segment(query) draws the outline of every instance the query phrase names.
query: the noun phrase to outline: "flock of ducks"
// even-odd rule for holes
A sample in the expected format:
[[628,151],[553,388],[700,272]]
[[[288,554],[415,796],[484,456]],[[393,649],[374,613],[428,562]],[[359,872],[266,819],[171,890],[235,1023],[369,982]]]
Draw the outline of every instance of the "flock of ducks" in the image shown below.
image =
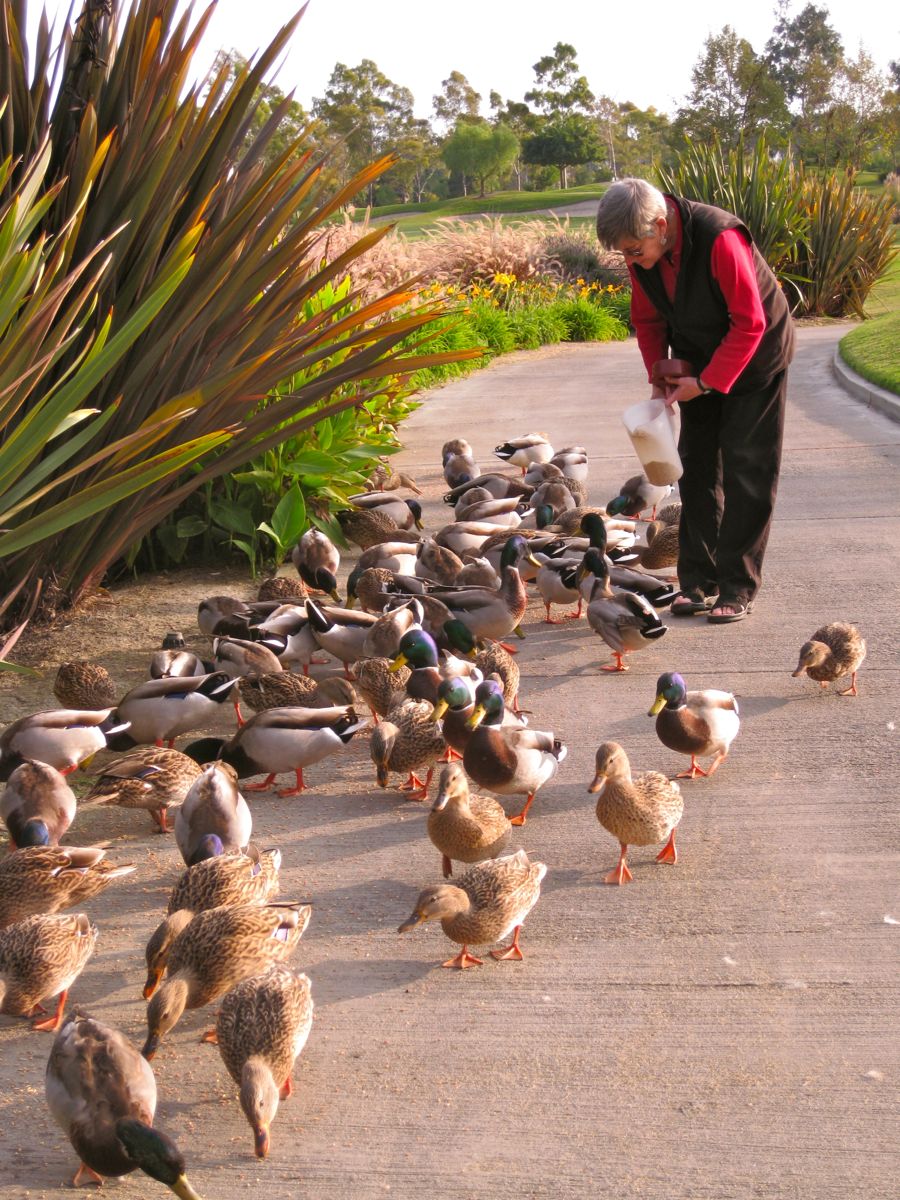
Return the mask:
[[[339,597],[340,550],[317,528],[306,531],[290,556],[297,575],[266,580],[256,601],[213,595],[199,603],[196,626],[209,645],[197,654],[172,632],[150,659],[147,679],[120,696],[104,668],[86,661],[61,665],[53,688],[61,708],[29,714],[0,731],[0,809],[11,850],[0,862],[0,1013],[37,1017],[32,1028],[55,1033],[46,1073],[46,1101],[79,1157],[75,1185],[141,1169],[185,1200],[195,1197],[176,1143],[153,1126],[157,1092],[150,1061],[185,1011],[219,1003],[215,1026],[203,1037],[217,1044],[253,1133],[256,1156],[269,1153],[272,1120],[291,1089],[291,1070],[311,1030],[313,1007],[309,978],[286,964],[312,918],[311,902],[277,900],[282,853],[254,845],[248,794],[290,777],[280,796],[296,796],[311,786],[303,773],[365,735],[377,785],[386,789],[394,776],[409,799],[426,801],[435,771],[440,771],[425,830],[440,857],[443,882],[424,888],[399,932],[436,920],[459,951],[442,966],[464,969],[484,962],[471,951],[486,946],[497,960],[520,960],[522,924],[537,902],[547,867],[511,845],[540,790],[557,775],[567,750],[557,733],[534,728],[519,706],[520,671],[511,639],[521,637],[530,583],[542,600],[548,624],[580,617],[613,654],[603,671],[627,671],[626,658],[655,645],[668,631],[660,615],[676,596],[678,504],[638,475],[604,506],[587,505],[587,454],[575,445],[556,451],[542,434],[528,434],[497,446],[493,455],[521,472],[483,471],[464,438],[446,442],[441,458],[453,520],[426,534],[415,480],[383,474],[338,517],[344,536],[361,550]],[[98,928],[80,908],[137,869],[134,862],[112,863],[103,847],[61,845],[80,809],[93,804],[145,811],[160,834],[172,831],[184,868],[146,950],[147,1037],[140,1054],[118,1030],[79,1012],[64,1019],[68,992],[92,956]],[[628,847],[662,845],[657,861],[674,865],[683,801],[678,779],[712,775],[727,756],[741,725],[735,696],[723,689],[688,690],[681,674],[664,672],[649,710],[660,742],[690,760],[674,780],[654,771],[634,777],[624,747],[612,741],[598,747],[592,782],[598,822],[620,843],[619,860],[604,882],[629,882]],[[851,696],[866,646],[854,626],[836,623],[822,627],[801,647],[797,670],[823,685],[849,675]],[[175,749],[175,739],[202,733],[233,708],[237,729],[229,738],[196,737]],[[77,801],[68,777],[79,766],[94,773],[89,790]],[[341,669],[319,677],[310,668],[324,663]],[[49,1016],[41,1002],[58,997]]]

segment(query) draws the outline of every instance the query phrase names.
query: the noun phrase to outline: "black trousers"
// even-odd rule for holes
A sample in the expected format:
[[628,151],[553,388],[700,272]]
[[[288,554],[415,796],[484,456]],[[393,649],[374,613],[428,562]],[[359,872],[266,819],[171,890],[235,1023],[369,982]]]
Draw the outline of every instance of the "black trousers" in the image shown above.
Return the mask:
[[682,590],[698,589],[708,596],[718,595],[721,601],[750,602],[759,590],[762,565],[771,523],[781,459],[787,375],[783,370],[762,391],[734,397],[711,393],[682,404],[679,450],[684,470],[679,486],[682,503],[678,572]]

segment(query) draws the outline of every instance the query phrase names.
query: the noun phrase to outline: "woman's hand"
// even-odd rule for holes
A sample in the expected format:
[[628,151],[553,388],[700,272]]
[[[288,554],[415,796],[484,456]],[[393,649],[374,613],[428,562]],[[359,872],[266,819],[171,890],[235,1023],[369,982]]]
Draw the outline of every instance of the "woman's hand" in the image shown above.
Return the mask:
[[667,406],[671,407],[676,403],[689,401],[705,393],[700,387],[696,377],[684,376],[679,379],[677,386],[670,388],[663,398]]

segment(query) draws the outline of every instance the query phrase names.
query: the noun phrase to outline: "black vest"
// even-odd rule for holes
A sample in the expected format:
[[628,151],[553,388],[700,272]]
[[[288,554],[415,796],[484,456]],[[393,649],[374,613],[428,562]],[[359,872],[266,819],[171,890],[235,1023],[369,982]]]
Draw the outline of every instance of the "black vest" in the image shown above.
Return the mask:
[[753,356],[731,389],[729,395],[745,394],[766,385],[791,362],[794,346],[794,329],[787,302],[777,280],[752,240],[749,230],[739,218],[719,208],[673,196],[667,196],[678,208],[682,223],[682,251],[673,304],[669,299],[657,266],[647,269],[635,265],[634,271],[649,299],[667,322],[669,343],[673,357],[688,359],[700,375],[729,330],[730,324],[726,301],[710,270],[713,243],[719,234],[728,229],[739,229],[750,242],[763,310],[766,318],[766,330]]

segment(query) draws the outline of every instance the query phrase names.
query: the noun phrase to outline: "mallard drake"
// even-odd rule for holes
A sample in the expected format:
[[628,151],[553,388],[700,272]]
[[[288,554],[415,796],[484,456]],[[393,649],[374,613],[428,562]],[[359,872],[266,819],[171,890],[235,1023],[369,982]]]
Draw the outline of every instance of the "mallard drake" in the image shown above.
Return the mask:
[[683,815],[683,799],[678,785],[659,772],[647,772],[633,780],[628,758],[622,746],[614,742],[604,742],[596,752],[594,777],[587,792],[597,795],[596,816],[601,825],[620,842],[620,855],[618,865],[604,877],[604,883],[621,885],[632,880],[632,875],[626,863],[628,845],[646,846],[666,842],[655,861],[673,864],[677,861],[675,830]]
[[264,644],[277,655],[284,670],[299,666],[304,676],[308,674],[310,664],[321,660],[315,658],[315,652],[319,647],[309,623],[304,601],[304,606],[288,605],[280,606],[258,626],[257,632]]
[[257,600],[261,602],[270,601],[302,603],[308,593],[306,586],[300,578],[294,578],[284,575],[278,575],[263,579],[260,583],[257,594]]
[[[486,542],[501,530],[506,536],[505,540],[521,526],[521,518],[514,513],[515,520],[511,521],[508,526],[500,527],[496,524],[486,521],[469,521],[457,520],[444,525],[434,536],[435,542],[440,546],[447,548],[460,558],[468,551],[476,551],[482,553]],[[507,527],[511,532],[507,533]]]
[[53,687],[53,694],[63,708],[75,710],[84,709],[88,710],[107,709],[114,707],[118,693],[112,678],[103,666],[83,660],[62,663],[58,669]]
[[499,678],[502,686],[504,702],[515,713],[519,713],[518,696],[520,677],[520,669],[514,657],[498,642],[478,643],[468,628],[460,621],[454,620],[447,623],[443,631],[447,646],[453,653],[472,660],[485,679],[495,675]]
[[233,767],[223,762],[208,762],[189,789],[176,815],[174,829],[175,839],[184,862],[189,866],[224,852],[244,849],[249,844],[252,828],[252,818],[248,805],[238,789],[237,773]]
[[[149,1060],[155,1055],[162,1037],[173,1028],[185,1010],[203,1007],[215,1000],[244,979],[258,973],[271,963],[288,957],[294,950],[309,922],[311,911],[310,905],[271,902],[263,905],[222,906],[196,914],[172,942],[169,952],[166,976],[149,1001],[147,1011],[148,1035],[141,1053]],[[215,1033],[205,1035],[204,1040],[215,1040]]]
[[0,929],[37,914],[52,914],[62,909],[73,907],[98,894],[115,880],[136,870],[135,863],[114,864],[104,861],[106,851],[99,847],[59,847],[31,846],[14,851],[0,860]]
[[443,497],[445,503],[455,506],[464,495],[473,488],[482,489],[497,499],[513,496],[524,498],[530,497],[532,489],[526,482],[508,475],[496,473],[487,473],[463,481],[449,490]]
[[555,452],[544,434],[540,433],[529,433],[500,444],[495,447],[493,452],[496,456],[513,465],[520,466],[524,475],[530,463],[545,463],[551,460]]
[[26,760],[45,763],[68,775],[80,764],[88,761],[100,750],[111,744],[110,735],[121,736],[127,719],[117,716],[115,709],[87,710],[60,709],[39,712],[25,716],[6,726],[0,734],[0,781],[8,780],[12,772]]
[[471,587],[478,587],[499,588],[501,580],[492,563],[485,557],[477,556],[470,551],[455,581],[455,585],[460,588]]
[[446,463],[447,459],[455,455],[467,455],[473,458],[474,454],[473,448],[469,442],[463,438],[453,438],[446,441],[442,446],[441,455],[442,463]]
[[609,515],[623,515],[631,517],[637,517],[647,510],[651,509],[651,519],[655,518],[657,506],[672,493],[672,485],[655,485],[649,482],[646,475],[640,474],[628,479],[621,487],[618,494],[607,503],[606,508]]
[[[572,490],[575,485],[573,481],[561,479],[557,480],[552,479],[544,482],[535,489],[529,501],[532,513],[541,508],[548,509],[554,521],[563,513],[578,507],[578,502]],[[536,525],[536,515],[533,519]]]
[[459,880],[458,886],[444,884],[426,888],[420,893],[411,917],[400,926],[398,932],[403,933],[426,921],[439,920],[446,936],[463,947],[457,957],[440,964],[444,967],[464,969],[471,965],[481,965],[483,961],[469,953],[469,946],[496,943],[513,934],[513,942],[504,949],[490,951],[495,959],[523,959],[518,936],[525,919],[539,899],[541,882],[547,869],[544,863],[530,862],[524,849],[514,854],[478,864],[465,873]]
[[442,467],[444,478],[449,487],[455,488],[477,478],[481,474],[481,470],[475,458],[473,449],[466,439],[457,438],[445,442],[442,448]]
[[123,697],[115,711],[115,717],[120,723],[129,722],[128,729],[107,736],[106,742],[113,751],[126,751],[137,745],[162,745],[165,740],[171,749],[176,737],[209,724],[218,714],[220,705],[230,698],[237,681],[223,672],[214,672],[204,676],[149,680],[137,685]]
[[521,523],[525,504],[518,496],[495,498],[481,489],[473,489],[461,496],[455,507],[455,520],[464,523],[486,523],[496,526],[507,526],[516,527]]
[[373,567],[386,569],[397,574],[414,574],[416,561],[416,549],[419,538],[414,541],[394,540],[371,546],[360,555],[356,565],[357,569],[361,572]]
[[[480,671],[466,679],[454,676],[442,679],[437,691],[437,698],[431,720],[440,720],[444,737],[451,751],[459,757],[463,755],[472,731],[469,721],[475,708],[475,694],[482,680]],[[502,726],[523,727],[528,722],[504,707]],[[499,675],[493,675],[489,686],[496,689],[499,695],[503,694],[502,683]]]
[[225,905],[232,906],[267,903],[278,891],[281,853],[277,848],[261,851],[251,844],[245,852],[230,852],[206,859],[186,868],[170,893],[166,916],[148,940],[146,947],[147,978],[143,993],[145,1000],[152,996],[165,972],[172,943],[196,913]]
[[318,605],[311,597],[305,603],[309,628],[318,646],[343,663],[345,671],[349,678],[348,665],[363,656],[366,638],[379,619],[373,614],[353,610]]
[[[388,787],[390,772],[407,773],[407,781],[399,787],[413,800],[425,800],[435,764],[447,746],[439,726],[431,720],[433,705],[423,700],[406,699],[389,711],[384,719],[372,728],[370,740],[370,754],[376,769],[377,782],[382,789]],[[427,768],[426,780],[419,779],[417,772]]]
[[149,676],[154,679],[167,678],[193,677],[210,673],[216,669],[212,664],[206,662],[197,655],[184,649],[162,649],[153,653],[150,661]]
[[0,931],[0,1012],[18,1016],[30,1016],[43,1010],[40,1001],[58,994],[57,1011],[51,1016],[32,1025],[35,1030],[55,1031],[60,1025],[69,989],[80,974],[94,949],[98,931],[83,912],[72,915],[33,915]]
[[340,564],[340,553],[326,534],[315,528],[311,528],[305,532],[292,550],[291,559],[300,577],[309,588],[326,593],[337,603],[340,599],[337,589],[336,575]]
[[142,748],[106,763],[89,791],[82,800],[82,804],[114,805],[123,808],[148,810],[161,833],[168,832],[167,814],[169,810],[180,805],[200,772],[200,766],[181,751],[163,748]]
[[798,677],[805,673],[812,679],[819,682],[822,689],[827,688],[828,683],[847,675],[851,676],[850,687],[837,691],[839,695],[857,696],[856,674],[866,656],[866,644],[858,629],[850,623],[830,623],[817,629],[812,638],[801,646],[798,664],[791,676]]
[[278,601],[258,602],[247,602],[224,594],[204,598],[198,605],[197,622],[201,633],[209,639],[218,636],[247,637],[250,627],[261,621],[278,605]]
[[402,637],[411,629],[419,626],[424,618],[424,610],[420,601],[414,597],[383,612],[370,628],[364,640],[362,650],[363,657],[390,658],[396,655]]
[[354,707],[345,705],[325,708],[286,707],[269,709],[255,715],[238,730],[230,740],[208,738],[189,744],[184,751],[199,761],[216,759],[234,769],[239,780],[263,773],[267,777],[262,783],[242,785],[244,791],[264,790],[271,787],[278,773],[294,772],[297,786],[279,791],[281,797],[298,795],[306,789],[302,770],[344,748],[356,733],[367,726],[367,721],[358,719]]
[[551,457],[550,463],[560,468],[566,478],[582,482],[586,481],[588,477],[589,460],[586,448],[582,446],[573,445],[562,448]]
[[551,732],[543,732],[524,727],[503,726],[505,707],[501,693],[492,680],[485,680],[476,689],[475,708],[469,720],[473,730],[463,753],[463,766],[473,782],[497,795],[525,795],[526,801],[521,812],[511,819],[511,824],[524,825],[531,805],[538,790],[556,774],[567,753],[565,745]]
[[[711,775],[726,757],[740,727],[738,703],[732,693],[713,689],[687,691],[683,677],[677,673],[663,673],[656,683],[656,697],[648,715],[656,717],[656,733],[664,746],[691,757],[690,769],[678,774],[675,778],[691,778]],[[716,757],[705,772],[695,760],[712,755]]]
[[406,697],[416,700],[426,700],[432,705],[436,704],[439,685],[443,679],[453,676],[459,676],[471,683],[472,688],[481,681],[482,675],[472,662],[463,660],[446,652],[442,659],[435,640],[426,630],[417,627],[410,630],[401,638],[396,655],[391,664],[392,672],[408,665],[412,668],[406,684]]
[[387,516],[394,522],[395,526],[404,530],[423,529],[421,503],[415,498],[404,498],[384,492],[368,492],[348,497],[350,504],[359,509],[371,512],[377,512]]
[[432,537],[424,537],[416,547],[416,560],[414,571],[415,577],[445,584],[455,584],[459,574],[463,568],[463,561],[454,551],[437,543]]
[[291,1071],[309,1036],[313,1019],[313,1004],[309,977],[282,964],[275,964],[264,973],[242,981],[227,993],[220,1008],[216,1024],[216,1041],[225,1066],[240,1090],[241,1108],[253,1130],[255,1153],[258,1158],[266,1158],[270,1147],[270,1125],[277,1112],[279,1101],[292,1093]]
[[[538,552],[534,555],[542,564],[536,575],[535,582],[544,603],[546,611],[545,623],[561,623],[565,620],[578,618],[582,615],[583,597],[580,591],[578,574],[583,557],[547,558]],[[562,619],[551,618],[551,608],[553,604],[577,604],[577,608],[574,612],[566,613]]]
[[76,813],[76,798],[61,772],[48,764],[38,761],[26,761],[10,773],[5,791],[0,796],[0,814],[6,827],[11,846],[16,848],[47,846],[56,846],[73,821]]
[[628,670],[623,661],[623,655],[645,648],[667,632],[652,604],[643,597],[628,591],[614,591],[610,585],[609,570],[602,555],[598,553],[588,568],[583,562],[579,571],[583,581],[593,576],[586,614],[589,626],[613,650],[614,664],[602,664],[601,670],[619,672]]
[[[360,508],[342,510],[336,514],[336,519],[345,538],[365,550],[389,541],[402,540],[402,530],[387,512]],[[376,496],[382,493],[371,493]]]
[[[233,638],[218,637],[213,639],[214,670],[222,672],[231,678],[238,679],[248,676],[273,675],[283,671],[284,667],[275,651],[262,642]],[[231,694],[236,716],[239,726],[244,720],[240,705],[240,690],[238,686]]]
[[670,605],[679,594],[677,583],[673,584],[648,573],[610,562],[602,550],[592,547],[584,554],[581,564],[581,591],[583,596],[589,597],[593,590],[593,580],[601,577],[600,571],[602,562],[612,590],[616,592],[633,593],[648,601],[655,609],[661,609]]
[[527,593],[517,565],[524,558],[539,568],[540,564],[531,553],[524,538],[514,534],[505,544],[500,559],[500,572],[501,583],[499,589],[483,588],[468,588],[440,592],[440,601],[448,609],[451,616],[460,620],[469,627],[475,637],[499,640],[513,632],[524,637],[519,626],[527,607]]
[[442,870],[445,879],[452,876],[452,860],[474,863],[497,858],[507,847],[512,834],[512,827],[501,805],[491,797],[471,796],[467,777],[459,763],[451,763],[442,768],[438,783],[438,790],[427,821],[428,836],[442,856]]
[[83,1178],[102,1184],[104,1177],[119,1177],[140,1169],[169,1188],[181,1200],[201,1200],[186,1178],[184,1157],[170,1138],[152,1127],[158,1094],[151,1067],[119,1031],[82,1014],[69,1018],[56,1035],[47,1064],[45,1090],[49,1110],[68,1138],[81,1161],[71,1186],[80,1187]]

